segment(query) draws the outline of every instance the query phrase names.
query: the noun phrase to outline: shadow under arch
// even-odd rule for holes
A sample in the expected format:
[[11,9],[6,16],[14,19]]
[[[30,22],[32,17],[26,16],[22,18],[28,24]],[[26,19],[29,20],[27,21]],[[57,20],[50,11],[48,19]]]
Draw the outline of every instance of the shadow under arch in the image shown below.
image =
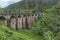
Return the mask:
[[18,15],[18,17],[21,17],[21,15]]
[[3,16],[0,16],[0,20],[5,20],[7,19]]
[[4,16],[0,16],[0,25],[6,25],[7,27],[7,21],[5,17]]
[[12,15],[10,18],[11,20],[11,18],[15,18],[17,17]]

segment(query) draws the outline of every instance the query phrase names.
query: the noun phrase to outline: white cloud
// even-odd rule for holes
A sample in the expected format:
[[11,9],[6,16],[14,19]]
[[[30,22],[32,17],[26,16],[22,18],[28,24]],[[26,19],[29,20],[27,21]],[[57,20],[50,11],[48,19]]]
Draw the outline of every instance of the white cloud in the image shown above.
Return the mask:
[[4,8],[5,7],[9,5],[10,4],[20,1],[21,0],[0,0],[0,7]]

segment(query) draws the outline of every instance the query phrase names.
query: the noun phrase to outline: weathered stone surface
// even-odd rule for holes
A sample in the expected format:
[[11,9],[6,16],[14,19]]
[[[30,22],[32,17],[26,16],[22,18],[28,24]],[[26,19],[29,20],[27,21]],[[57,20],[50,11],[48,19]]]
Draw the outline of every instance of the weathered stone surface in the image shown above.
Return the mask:
[[33,16],[31,14],[31,24],[33,24]]
[[31,29],[32,24],[31,23],[31,16],[27,16],[27,29]]
[[7,26],[7,20],[0,20],[0,24]]
[[11,15],[4,15],[2,16],[6,18],[6,19],[10,19]]
[[32,18],[32,23],[36,22],[35,21],[35,15],[33,15]]
[[18,22],[17,20],[18,25],[17,23],[17,29],[22,29],[22,17],[18,17]]
[[11,24],[10,25],[13,30],[16,30],[16,18],[11,18]]
[[22,15],[16,14],[18,15],[14,14],[16,15],[12,14],[8,15],[9,14],[5,15],[3,14],[1,15],[0,13],[0,24],[2,24],[10,27],[14,30],[25,29],[31,29],[32,28],[32,24],[34,24],[39,17],[40,19],[40,14],[31,14],[33,15],[28,14],[24,15],[26,14]]
[[26,29],[26,17],[23,17],[23,29]]
[[39,19],[38,18],[38,14],[35,15],[35,20]]
[[7,20],[5,20],[4,23],[4,25],[8,26],[7,25]]

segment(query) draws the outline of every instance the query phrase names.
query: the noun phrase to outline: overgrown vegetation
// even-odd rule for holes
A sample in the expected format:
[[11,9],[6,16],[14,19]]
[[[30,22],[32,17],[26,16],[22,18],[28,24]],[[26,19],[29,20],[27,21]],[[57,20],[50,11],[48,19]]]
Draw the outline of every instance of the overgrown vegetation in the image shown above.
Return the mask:
[[[32,0],[32,3],[31,3],[31,0],[28,1],[23,0],[17,3],[13,4],[7,7],[7,9],[2,9],[0,8],[0,13],[35,13],[35,12],[44,12],[44,15],[41,17],[39,18],[39,20],[36,21],[36,23],[34,23],[31,30],[18,30],[18,31],[15,31],[5,26],[2,25],[0,25],[0,40],[60,40],[60,6],[59,6],[60,4],[59,5],[56,5],[58,3],[58,0],[54,0],[52,2],[50,2],[51,0],[47,0],[45,1],[45,0]],[[37,3],[37,1],[40,1]],[[26,4],[25,2],[27,2]],[[31,4],[33,4],[32,6]],[[55,4],[56,6],[54,6]],[[43,3],[43,2],[45,2]],[[26,7],[28,7],[26,8]],[[59,1],[60,2],[60,1]],[[27,5],[28,4],[28,5]],[[25,6],[24,6],[25,5]],[[53,6],[53,7],[52,6]],[[51,8],[52,7],[52,8]],[[48,8],[48,9],[47,8]],[[11,10],[12,9],[12,10]],[[37,10],[38,9],[38,10]]]
[[8,28],[8,27],[0,25],[0,39],[3,40],[60,40],[60,10],[59,12],[60,8],[59,6],[55,6],[50,9],[46,9],[46,11],[45,11],[43,16],[38,19],[40,20],[37,20],[36,24],[35,22],[31,30],[25,30],[13,31],[13,30]]
[[33,34],[31,30],[23,30],[15,31],[11,29],[8,28],[8,27],[1,25],[0,26],[0,40],[41,40],[39,39],[43,40],[41,36]]
[[[60,38],[59,39],[58,34],[60,37],[59,33],[60,33],[60,7],[59,6],[55,6],[55,7],[50,8],[52,9],[47,9],[44,14],[45,15],[41,17],[43,18],[39,18],[41,19],[39,20],[32,26],[37,27],[33,30],[38,30],[37,34],[42,35],[43,36],[45,40],[60,40]],[[48,10],[49,10],[49,11],[48,12]],[[35,33],[36,33],[36,32],[35,31]]]

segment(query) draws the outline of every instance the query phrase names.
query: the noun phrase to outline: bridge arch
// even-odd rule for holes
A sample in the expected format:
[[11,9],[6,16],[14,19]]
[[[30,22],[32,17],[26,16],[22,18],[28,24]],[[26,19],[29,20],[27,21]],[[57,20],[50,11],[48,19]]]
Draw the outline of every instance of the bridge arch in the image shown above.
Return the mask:
[[0,16],[0,24],[6,25],[7,27],[7,21],[5,17],[4,16]]
[[6,18],[4,16],[0,16],[0,20],[5,20]]

